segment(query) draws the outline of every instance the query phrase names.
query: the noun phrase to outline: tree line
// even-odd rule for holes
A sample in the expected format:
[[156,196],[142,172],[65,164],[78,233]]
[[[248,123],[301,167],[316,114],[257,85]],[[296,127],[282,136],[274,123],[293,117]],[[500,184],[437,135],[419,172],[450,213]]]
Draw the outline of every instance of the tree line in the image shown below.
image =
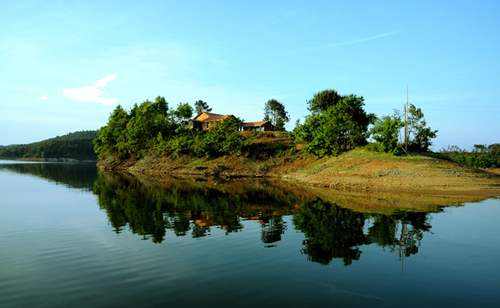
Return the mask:
[[[154,102],[147,100],[140,104],[134,104],[133,108],[128,112],[118,105],[109,118],[107,125],[99,129],[98,138],[94,141],[96,154],[101,158],[107,155],[117,156],[122,159],[128,157],[140,157],[151,154],[170,155],[190,154],[191,155],[212,157],[229,154],[240,154],[245,141],[245,137],[237,133],[243,124],[241,119],[234,117],[228,117],[222,121],[218,121],[210,131],[204,131],[196,132],[182,126],[181,122],[190,119],[193,114],[193,108],[186,103],[181,103],[175,108],[170,108],[164,97],[158,96]],[[205,102],[199,100],[196,105],[197,111],[211,110]]]
[[[107,155],[114,155],[120,158],[137,157],[153,154],[177,156],[183,154],[201,157],[214,157],[226,155],[248,153],[251,148],[250,144],[255,136],[245,136],[239,133],[244,121],[236,117],[230,117],[218,122],[208,131],[195,131],[182,127],[181,122],[193,117],[193,112],[212,111],[207,103],[201,100],[197,101],[194,110],[188,103],[181,103],[175,108],[170,108],[164,97],[158,96],[153,103],[147,100],[140,104],[135,104],[130,111],[124,110],[121,106],[117,106],[109,118],[107,125],[101,128],[95,141],[95,150],[101,158]],[[313,98],[307,102],[310,114],[306,116],[303,125],[298,121],[292,133],[293,141],[305,143],[304,151],[320,157],[327,155],[338,155],[357,146],[367,145],[370,137],[375,141],[367,148],[371,150],[400,154],[403,148],[402,141],[398,138],[404,123],[400,111],[396,110],[393,115],[379,117],[364,110],[364,98],[353,94],[340,96],[335,90],[328,89],[314,94]],[[408,123],[410,151],[426,152],[432,144],[431,140],[437,136],[437,132],[428,127],[421,109],[410,104]],[[283,103],[272,98],[265,103],[263,120],[270,121],[277,131],[285,131],[285,123],[291,121]],[[277,144],[280,150],[289,150]]]
[[500,168],[500,144],[498,143],[488,145],[476,144],[472,150],[461,149],[457,146],[450,146],[446,149],[441,149],[440,152],[442,154],[447,158],[456,162],[464,164],[471,167],[478,168]]
[[94,151],[94,146],[93,141],[98,137],[96,129],[93,131],[81,131],[67,134],[63,136],[59,136],[38,142],[27,144],[14,145],[4,146],[0,148],[0,157],[7,158],[72,158],[82,160],[96,160],[97,156]]

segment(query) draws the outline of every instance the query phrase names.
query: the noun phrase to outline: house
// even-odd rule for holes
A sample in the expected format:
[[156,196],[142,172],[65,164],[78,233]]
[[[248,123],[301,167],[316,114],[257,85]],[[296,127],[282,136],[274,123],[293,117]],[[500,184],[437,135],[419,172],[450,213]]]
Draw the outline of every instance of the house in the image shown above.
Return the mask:
[[235,117],[232,115],[223,115],[214,113],[204,112],[200,112],[197,116],[192,119],[188,121],[185,121],[181,123],[183,127],[189,128],[193,130],[209,130],[215,123],[216,122],[224,119],[230,117]]
[[272,131],[275,129],[274,128],[270,121],[259,121],[257,122],[252,122],[244,123],[243,126],[243,131]]
[[[229,117],[235,117],[232,115],[223,115],[214,113],[204,112],[200,112],[197,116],[192,119],[188,121],[183,121],[181,124],[183,127],[198,131],[203,130],[210,130],[217,121],[220,121]],[[249,122],[243,124],[243,131],[273,131],[274,129],[273,125],[268,121],[261,121],[257,122]]]

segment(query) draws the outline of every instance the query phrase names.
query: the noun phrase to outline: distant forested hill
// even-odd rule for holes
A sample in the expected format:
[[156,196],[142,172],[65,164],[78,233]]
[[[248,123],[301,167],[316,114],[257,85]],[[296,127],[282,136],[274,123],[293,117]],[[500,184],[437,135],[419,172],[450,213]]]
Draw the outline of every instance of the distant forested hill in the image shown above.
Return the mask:
[[97,156],[94,152],[93,148],[94,146],[92,141],[97,138],[97,130],[93,131],[83,131],[71,133],[42,141],[28,144],[0,146],[0,157],[9,158],[71,158],[83,160],[97,160]]

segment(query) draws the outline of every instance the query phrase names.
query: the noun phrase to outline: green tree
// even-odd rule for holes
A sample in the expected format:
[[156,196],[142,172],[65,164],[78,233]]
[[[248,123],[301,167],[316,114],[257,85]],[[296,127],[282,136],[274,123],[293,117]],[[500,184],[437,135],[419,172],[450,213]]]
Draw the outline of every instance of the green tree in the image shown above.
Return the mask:
[[420,108],[416,108],[413,104],[410,104],[409,113],[408,124],[409,134],[410,132],[409,148],[411,151],[420,152],[426,152],[432,144],[431,139],[437,138],[437,130],[431,130],[431,128],[427,126],[422,110]]
[[176,109],[171,111],[172,121],[175,123],[179,123],[182,121],[188,120],[192,117],[193,113],[193,108],[187,103],[179,103],[179,104]]
[[366,140],[368,136],[368,126],[373,123],[376,118],[374,114],[368,114],[363,110],[364,102],[364,98],[353,95],[343,97],[340,101],[321,113],[315,112],[306,117],[304,124],[298,125],[294,132],[294,137],[296,141],[303,141],[307,144],[304,149],[308,152],[317,156],[333,155],[337,155],[358,145],[366,144]]
[[147,100],[139,105],[135,104],[130,113],[130,119],[127,124],[125,132],[129,149],[129,154],[140,154],[141,151],[153,148],[158,134],[161,133],[164,137],[172,134],[176,127],[169,115],[173,113],[168,109],[168,104],[164,98],[159,95],[154,102]]
[[338,94],[337,91],[330,89],[325,90],[314,94],[313,98],[307,102],[309,106],[308,110],[313,113],[322,113],[327,111],[330,107],[334,106],[340,102],[344,97]]
[[98,138],[94,140],[94,150],[100,158],[106,153],[125,155],[127,154],[127,140],[124,133],[130,118],[127,112],[119,105],[118,105],[109,117],[107,125],[100,128],[98,134]]
[[373,127],[370,131],[372,137],[377,143],[378,149],[381,151],[390,153],[395,154],[399,154],[402,146],[398,141],[399,130],[404,126],[404,124],[401,119],[401,117],[396,114],[392,116],[384,116],[381,118],[376,120]]
[[202,112],[211,112],[212,110],[207,103],[202,100],[197,100],[199,101],[196,101],[194,105],[195,105],[195,110],[196,114],[198,114]]
[[289,122],[290,120],[288,113],[285,109],[284,105],[275,99],[271,99],[266,102],[264,112],[264,121],[270,121],[276,131],[285,131],[285,123]]
[[230,116],[220,121],[217,121],[208,133],[207,135],[209,143],[211,144],[212,154],[219,155],[229,154],[233,154],[240,155],[243,147],[244,142],[246,138],[238,132],[243,125],[243,121],[239,118]]

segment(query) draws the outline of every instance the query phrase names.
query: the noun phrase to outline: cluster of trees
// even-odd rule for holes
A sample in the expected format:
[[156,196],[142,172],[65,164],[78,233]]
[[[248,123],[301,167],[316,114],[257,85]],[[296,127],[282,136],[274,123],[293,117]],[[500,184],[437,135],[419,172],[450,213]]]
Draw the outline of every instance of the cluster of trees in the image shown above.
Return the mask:
[[[403,150],[403,144],[399,139],[400,131],[404,125],[400,111],[395,110],[395,115],[378,118],[373,113],[367,114],[363,108],[364,104],[363,97],[353,95],[340,95],[334,90],[329,89],[316,93],[312,99],[308,101],[310,115],[306,116],[304,124],[298,123],[294,131],[295,140],[304,142],[306,151],[317,156],[336,155],[360,145],[366,145],[370,136],[376,141],[368,149],[398,154]],[[427,126],[422,110],[410,104],[408,120],[409,151],[426,152],[432,144],[431,140],[437,136],[437,131],[433,131]],[[370,124],[374,126],[369,129]]]
[[[107,124],[99,130],[99,136],[95,143],[95,149],[101,158],[105,154],[117,155],[123,158],[133,156],[137,157],[153,153],[172,155],[186,154],[198,156],[214,157],[229,154],[241,154],[251,139],[238,133],[243,123],[240,118],[231,117],[219,122],[209,131],[196,132],[182,127],[179,122],[193,117],[193,111],[199,112],[212,110],[205,101],[200,100],[195,103],[195,110],[188,103],[181,103],[175,108],[170,108],[164,97],[158,96],[154,102],[146,101],[139,105],[137,104],[128,112],[118,105],[112,113]],[[404,147],[398,137],[403,126],[402,113],[396,110],[394,115],[377,118],[374,114],[364,112],[364,98],[353,94],[340,96],[335,90],[328,89],[317,93],[308,102],[309,113],[302,125],[298,122],[293,132],[294,142],[303,142],[305,151],[317,156],[336,155],[360,145],[366,145],[370,136],[376,141],[368,149],[399,154]],[[432,144],[431,139],[435,138],[437,131],[432,130],[427,126],[422,110],[411,105],[409,111],[408,121],[409,151],[427,151]],[[269,120],[277,131],[284,131],[286,123],[291,120],[283,104],[275,99],[266,101],[263,120]]]
[[[181,126],[181,122],[190,119],[193,115],[193,109],[188,103],[181,103],[174,109],[169,107],[164,97],[158,96],[153,103],[147,100],[139,105],[135,104],[129,112],[125,111],[121,106],[117,106],[111,115],[106,126],[101,128],[95,141],[95,150],[101,159],[106,154],[116,155],[121,158],[130,157],[139,157],[153,153],[174,155],[187,154],[212,157],[229,154],[240,154],[246,138],[238,132],[243,123],[241,119],[234,117],[229,117],[219,122],[209,131],[196,132]],[[206,102],[198,101],[195,104],[197,112],[212,110]]]
[[488,145],[483,145],[479,144],[473,146],[475,147],[471,150],[460,149],[458,146],[450,146],[449,145],[447,149],[443,149],[439,152],[447,157],[447,158],[459,163],[461,163],[471,167],[478,168],[500,168],[500,144],[498,143]]
[[97,131],[80,131],[57,137],[34,143],[26,144],[5,146],[0,149],[0,157],[9,158],[71,158],[83,160],[96,160],[97,156],[94,151],[93,140],[97,138]]
[[[370,132],[376,143],[372,148],[380,151],[389,152],[395,154],[400,154],[403,150],[403,145],[401,141],[398,141],[398,136],[401,130],[405,125],[402,114],[399,110],[394,110],[394,114],[390,116],[383,116],[375,121],[374,125]],[[407,129],[408,135],[407,145],[408,151],[419,152],[427,152],[432,144],[431,138],[432,139],[437,137],[437,130],[433,130],[427,126],[422,110],[411,103],[409,106],[407,122]]]
[[349,95],[341,96],[334,90],[325,90],[314,95],[314,98],[308,101],[310,115],[306,116],[304,124],[298,123],[294,131],[295,140],[304,142],[306,145],[304,149],[308,152],[317,156],[333,155],[337,155],[356,146],[366,144],[368,136],[368,126],[374,122],[376,118],[374,114],[368,114],[363,110],[364,103],[364,99],[355,95]]

